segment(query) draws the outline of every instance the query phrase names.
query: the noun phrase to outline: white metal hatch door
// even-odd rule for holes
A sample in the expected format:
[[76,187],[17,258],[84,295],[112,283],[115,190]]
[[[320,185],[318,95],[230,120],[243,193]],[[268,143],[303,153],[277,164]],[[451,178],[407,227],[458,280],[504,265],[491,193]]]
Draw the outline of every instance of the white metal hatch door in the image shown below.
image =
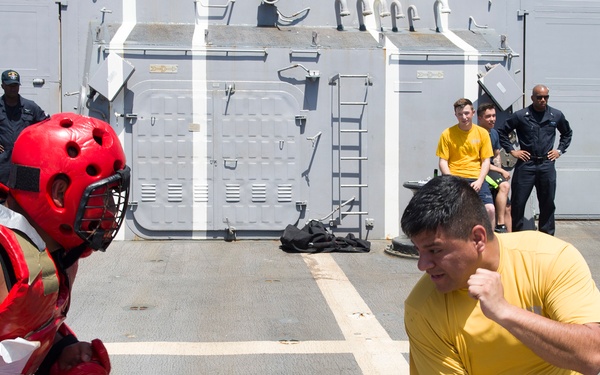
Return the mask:
[[[297,220],[300,214],[296,205],[301,177],[297,139],[300,135],[294,118],[300,109],[299,101],[291,94],[281,90],[266,90],[267,83],[239,83],[227,90],[228,84],[208,82],[206,113],[198,124],[193,122],[193,92],[189,81],[143,81],[130,88],[135,94],[134,110],[138,116],[132,128],[132,185],[133,217],[137,228],[145,238],[179,237],[184,238],[198,237],[198,231],[223,231],[233,227],[238,231],[279,231]],[[202,130],[206,136],[202,139],[194,136]],[[205,214],[197,216],[197,210],[206,210]],[[196,222],[198,217],[204,217],[206,222]],[[196,172],[203,167],[203,173]]]
[[[193,123],[193,93],[191,81],[155,81],[147,80],[134,85],[130,90],[136,93],[133,107],[138,117],[132,127],[132,188],[133,216],[136,228],[143,232],[139,234],[146,238],[157,238],[172,237],[193,238],[196,231],[208,231],[214,229],[212,217],[213,169],[208,163],[212,156],[212,112],[209,98],[207,105],[207,113],[202,123]],[[196,136],[202,130],[206,135],[203,139]],[[198,224],[197,217],[203,217],[204,222]],[[204,211],[202,215],[194,215],[200,210]],[[197,152],[200,148],[204,152]]]
[[295,118],[301,107],[296,97],[284,90],[285,85],[260,82],[224,83],[213,90],[215,110],[214,114],[215,164],[215,220],[220,220],[225,228],[233,226],[237,230],[247,230],[270,231],[283,230],[287,224],[292,224],[298,220],[299,212],[296,203],[301,182],[301,175],[298,144],[300,133]]

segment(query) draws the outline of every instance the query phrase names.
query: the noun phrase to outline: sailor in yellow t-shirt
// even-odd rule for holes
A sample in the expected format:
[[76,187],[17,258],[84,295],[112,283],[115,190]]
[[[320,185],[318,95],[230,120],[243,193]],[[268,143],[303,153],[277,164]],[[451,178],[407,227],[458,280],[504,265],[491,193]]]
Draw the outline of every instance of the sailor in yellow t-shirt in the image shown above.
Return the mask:
[[495,226],[495,207],[489,186],[485,180],[490,168],[490,159],[494,154],[489,134],[487,130],[471,122],[475,113],[473,105],[469,99],[461,98],[454,103],[454,114],[458,121],[457,124],[444,130],[441,135],[437,147],[436,154],[439,158],[439,169],[443,175],[452,175],[468,179],[471,185],[478,193],[485,206],[493,226]]
[[418,268],[426,273],[416,285],[405,302],[405,324],[410,344],[410,374],[599,374],[600,367],[600,293],[581,254],[570,244],[543,233],[531,231],[495,235],[479,197],[465,180],[451,176],[440,176],[430,181],[416,193],[405,210],[401,222],[404,233],[410,237],[419,252]]

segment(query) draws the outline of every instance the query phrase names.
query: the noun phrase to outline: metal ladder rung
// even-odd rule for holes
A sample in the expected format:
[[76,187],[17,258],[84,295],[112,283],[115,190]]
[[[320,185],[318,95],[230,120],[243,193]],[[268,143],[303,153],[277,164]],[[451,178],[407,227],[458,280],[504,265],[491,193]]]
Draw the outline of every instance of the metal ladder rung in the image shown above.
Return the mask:
[[368,105],[368,102],[340,102],[340,105]]
[[342,215],[366,215],[369,213],[365,211],[360,211],[362,212],[342,212]]
[[344,78],[369,78],[369,75],[367,74],[362,74],[358,75],[352,74],[339,74],[339,77]]
[[368,160],[368,158],[366,157],[340,157],[340,160]]
[[340,132],[343,133],[366,133],[369,131],[366,129],[341,129]]
[[343,185],[339,185],[343,188],[367,188],[368,186],[368,184],[341,184]]

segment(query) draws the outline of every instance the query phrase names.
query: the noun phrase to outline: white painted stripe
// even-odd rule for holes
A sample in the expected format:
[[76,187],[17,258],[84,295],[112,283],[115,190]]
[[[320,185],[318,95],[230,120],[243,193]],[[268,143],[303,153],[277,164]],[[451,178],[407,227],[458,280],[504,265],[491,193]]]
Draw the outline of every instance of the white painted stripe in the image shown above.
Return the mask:
[[399,97],[400,93],[396,90],[399,86],[400,76],[400,70],[399,65],[396,61],[392,62],[390,56],[399,53],[399,49],[386,38],[385,57],[386,70],[385,89],[385,108],[390,108],[385,113],[385,152],[384,171],[385,175],[384,208],[384,231],[386,239],[391,239],[396,237],[401,234],[400,226],[400,213],[404,211],[404,207],[400,207],[400,194],[401,182],[399,177],[400,165],[400,127],[403,120],[398,109]]
[[463,97],[467,98],[474,102],[478,99],[478,86],[477,82],[478,64],[478,51],[455,34],[449,30],[442,33],[445,36],[455,45],[463,50],[465,55],[464,62],[464,93]]
[[[110,356],[123,355],[163,355],[186,356],[204,356],[237,355],[280,354],[347,354],[355,352],[357,344],[346,341],[300,341],[296,342],[278,341],[249,341],[244,342],[140,342],[118,343],[104,343]],[[387,343],[382,343],[378,346],[388,346],[390,351],[401,357],[401,353],[408,353],[408,341],[392,341]]]
[[135,26],[137,22],[136,7],[136,0],[123,0],[122,4],[123,14],[123,20],[121,25],[111,40],[109,46],[110,51],[116,52],[115,51],[123,48],[124,43]]
[[408,374],[408,364],[395,345],[387,332],[380,324],[367,305],[330,254],[303,254],[303,258],[308,266],[331,310],[346,340],[352,344],[354,357],[362,370],[363,374]]
[[136,0],[123,0],[123,20],[121,25],[109,43],[109,50],[111,51],[107,59],[109,79],[109,88],[108,86],[109,99],[113,97],[124,81],[124,67],[122,59],[117,57],[115,52],[122,51],[125,42],[136,24]]
[[[123,20],[119,28],[109,43],[109,51],[114,52],[122,50],[124,43],[135,26],[136,22],[136,0],[123,0],[122,4],[123,8]],[[123,67],[121,59],[113,59],[109,58],[107,63],[108,65],[108,70],[109,74],[119,75],[123,78]],[[126,225],[123,225],[115,237],[115,240],[125,240],[125,229]],[[124,132],[120,132],[119,137],[121,144],[124,145]]]
[[136,0],[123,0],[123,20],[119,28],[109,43],[109,49],[111,52],[107,59],[108,69],[108,73],[110,77],[108,91],[110,100],[113,96],[120,88],[123,82],[124,72],[122,59],[116,58],[115,52],[121,51],[120,53],[122,54],[123,45],[136,24]]
[[[401,184],[399,179],[400,163],[400,114],[397,108],[399,93],[395,91],[399,78],[399,64],[389,62],[389,56],[399,52],[398,48],[385,36],[384,48],[386,69],[384,82],[385,86],[385,108],[393,109],[384,113],[385,134],[384,177],[384,231],[386,240],[397,237],[400,233],[400,214],[403,210],[399,201]],[[374,12],[372,16],[367,16],[365,20],[365,26],[374,39],[379,43],[380,30],[377,26],[376,16],[380,5],[376,7],[373,0],[364,0],[369,2]],[[380,18],[380,24],[391,26],[390,17]]]
[[[210,183],[207,172],[209,166],[208,155],[208,138],[207,127],[211,123],[208,121],[207,96],[207,74],[205,46],[205,30],[208,29],[208,8],[195,3],[196,9],[196,20],[192,43],[192,84],[193,96],[192,100],[193,112],[193,116],[192,120],[198,131],[193,132],[193,179],[194,189],[207,190]],[[199,235],[197,231],[204,231],[208,230],[208,223],[213,221],[208,218],[209,203],[210,201],[214,201],[214,197],[208,196],[208,202],[199,202],[195,200],[193,204],[193,239],[205,239],[207,234]]]

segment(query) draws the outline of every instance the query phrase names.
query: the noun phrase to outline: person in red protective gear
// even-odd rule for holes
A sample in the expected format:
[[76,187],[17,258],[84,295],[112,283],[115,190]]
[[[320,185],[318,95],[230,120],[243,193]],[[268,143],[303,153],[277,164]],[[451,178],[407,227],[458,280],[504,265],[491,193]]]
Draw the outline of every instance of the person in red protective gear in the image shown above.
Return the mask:
[[59,113],[42,122],[25,129],[15,142],[10,175],[7,186],[0,184],[0,194],[5,196],[5,205],[0,207],[0,337],[2,347],[0,361],[0,373],[51,375],[110,374],[110,361],[101,340],[80,343],[64,323],[69,307],[70,291],[77,269],[78,260],[96,250],[105,251],[118,231],[123,220],[128,197],[130,169],[126,166],[124,152],[116,134],[109,124],[93,118],[69,113]]

